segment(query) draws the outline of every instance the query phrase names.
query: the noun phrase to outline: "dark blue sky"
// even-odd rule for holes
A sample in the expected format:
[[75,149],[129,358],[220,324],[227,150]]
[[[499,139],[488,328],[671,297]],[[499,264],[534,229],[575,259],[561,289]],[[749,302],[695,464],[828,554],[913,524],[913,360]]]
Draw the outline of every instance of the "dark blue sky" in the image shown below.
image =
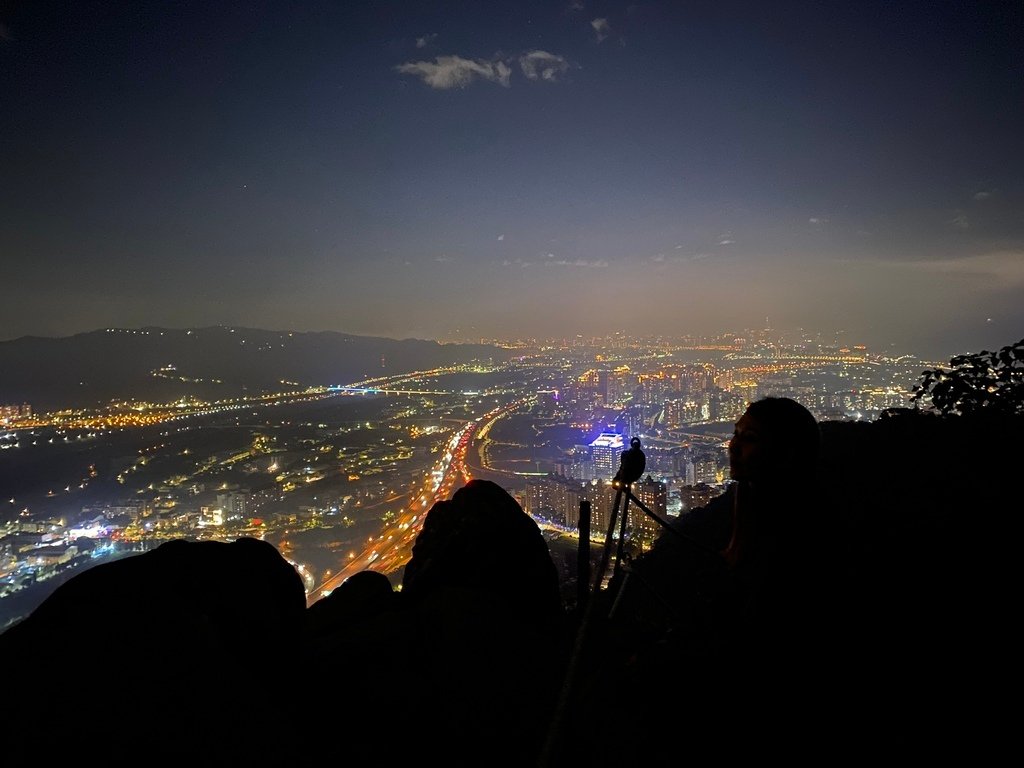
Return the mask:
[[1024,334],[1024,8],[1020,2],[684,3],[54,2],[17,2],[0,17],[0,338],[71,333],[103,326],[227,324],[443,338],[523,334],[680,333],[760,325],[845,328],[866,342],[937,354],[1008,344]]

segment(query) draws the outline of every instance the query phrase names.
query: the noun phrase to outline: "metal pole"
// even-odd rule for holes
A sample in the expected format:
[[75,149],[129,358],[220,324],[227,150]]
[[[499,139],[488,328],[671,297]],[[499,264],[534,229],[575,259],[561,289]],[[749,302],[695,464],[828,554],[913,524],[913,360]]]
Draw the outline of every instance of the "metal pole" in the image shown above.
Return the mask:
[[586,499],[581,499],[579,508],[578,531],[579,535],[577,573],[577,611],[583,611],[589,599],[590,579],[590,536],[591,508],[590,501]]
[[[597,601],[590,598],[588,593],[587,603],[577,630],[573,649],[569,660],[560,695],[550,722],[547,737],[538,764],[539,768],[547,768],[555,755],[556,747],[567,709],[570,705],[578,667],[580,663]],[[620,487],[611,511],[600,563],[595,581],[593,592],[598,593],[609,561],[618,508],[624,491]]]
[[602,581],[609,562],[613,541],[619,506],[621,502],[623,494],[623,488],[619,487],[616,493],[615,500],[610,515],[609,525],[606,534],[601,560],[599,564],[593,591],[596,592],[600,591]]
[[628,519],[628,507],[630,499],[632,496],[628,483],[620,493],[624,494],[623,508],[621,515],[619,535],[616,552],[616,557],[613,569],[613,580],[619,576],[624,549]]

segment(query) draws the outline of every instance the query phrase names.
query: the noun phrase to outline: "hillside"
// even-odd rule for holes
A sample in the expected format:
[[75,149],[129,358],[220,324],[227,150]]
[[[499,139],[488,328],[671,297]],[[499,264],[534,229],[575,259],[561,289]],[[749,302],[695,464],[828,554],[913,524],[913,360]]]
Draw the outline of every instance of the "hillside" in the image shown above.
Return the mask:
[[332,332],[292,332],[218,326],[193,329],[146,328],[136,329],[104,329],[62,338],[25,337],[0,343],[0,404],[29,402],[37,412],[57,408],[95,406],[120,398],[168,402],[188,394],[209,400],[310,385],[343,384],[367,378],[463,362],[505,359],[509,352],[492,346],[445,344],[427,340],[368,337]]

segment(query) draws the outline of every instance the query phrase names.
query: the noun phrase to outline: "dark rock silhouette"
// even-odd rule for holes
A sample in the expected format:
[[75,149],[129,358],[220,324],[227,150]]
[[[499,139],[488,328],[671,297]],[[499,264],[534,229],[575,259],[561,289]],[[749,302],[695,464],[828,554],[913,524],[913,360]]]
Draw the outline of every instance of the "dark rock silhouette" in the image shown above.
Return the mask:
[[309,639],[324,637],[336,632],[342,632],[354,625],[396,608],[398,599],[387,576],[375,571],[362,571],[348,578],[328,596],[319,600],[309,607],[306,614],[306,634]]
[[426,652],[421,669],[425,691],[431,691],[435,706],[428,736],[445,749],[437,757],[462,764],[477,764],[483,754],[491,764],[530,765],[536,759],[554,701],[562,665],[562,613],[557,573],[539,529],[509,494],[494,483],[475,479],[454,494],[450,502],[437,503],[428,515],[403,579],[403,592],[417,618]]
[[537,525],[504,489],[491,481],[473,480],[454,494],[451,500],[437,503],[428,514],[403,575],[403,595],[415,605],[434,598],[437,594],[452,591],[470,592],[513,613],[514,617],[531,625],[539,632],[548,632],[558,625],[562,613],[557,572]]
[[[118,755],[142,749],[150,758],[177,756],[229,759],[282,756],[295,724],[284,673],[300,651],[306,598],[300,577],[270,544],[254,539],[240,539],[232,543],[171,541],[148,553],[97,566],[79,574],[60,587],[26,619],[0,636],[0,655],[17,661],[10,676],[19,694],[10,718],[11,749],[36,748],[44,734],[88,730],[100,723],[116,722]],[[265,721],[267,734],[288,734],[265,745],[253,739],[253,724]]]
[[[801,736],[787,754],[803,754],[823,740],[878,749],[892,742],[920,744],[942,731],[944,751],[964,746],[967,735],[998,720],[984,686],[1001,677],[1019,652],[1012,606],[1021,448],[1022,417],[941,416],[906,410],[870,423],[824,422],[805,434],[820,434],[820,457],[769,437],[754,451],[746,450],[740,423],[733,453],[736,484],[729,492],[673,523],[682,537],[668,533],[591,604],[600,606],[571,689],[563,687],[574,627],[559,598],[558,575],[539,529],[505,490],[474,480],[428,513],[397,593],[383,574],[359,573],[307,611],[298,574],[270,545],[248,538],[230,544],[170,542],[147,554],[86,570],[61,587],[26,620],[0,636],[10,694],[4,701],[5,754],[29,757],[48,734],[79,732],[116,712],[117,749],[134,756],[306,764],[332,753],[351,761],[464,765],[635,765],[716,754],[736,742],[735,755],[775,749],[786,734]],[[560,694],[568,691],[564,719],[553,720]],[[759,441],[780,431],[761,417]]]
[[266,652],[294,650],[299,642],[304,605],[304,591],[300,577],[271,544],[244,537],[232,543],[171,541],[148,553],[97,566],[79,574],[60,587],[27,618],[3,635],[4,643],[37,657],[63,651],[74,637],[74,651],[88,654],[108,652],[111,647],[132,643],[149,646],[195,648],[199,658],[186,660],[174,655],[163,662],[172,668],[193,669],[204,664],[201,651],[230,648],[234,659],[243,664],[257,663]]
[[[367,600],[349,601],[351,606],[373,604],[371,611],[338,611],[331,631],[307,638],[306,654],[322,669],[320,686],[345,692],[338,715],[354,738],[346,741],[347,755],[360,759],[379,757],[380,743],[387,743],[389,759],[419,764],[528,766],[536,762],[562,669],[563,617],[556,571],[538,527],[507,492],[493,483],[475,480],[430,509],[403,575],[402,591],[392,601],[364,576]],[[335,741],[336,735],[313,733],[307,745],[313,755]],[[389,721],[380,717],[385,710],[394,713]]]

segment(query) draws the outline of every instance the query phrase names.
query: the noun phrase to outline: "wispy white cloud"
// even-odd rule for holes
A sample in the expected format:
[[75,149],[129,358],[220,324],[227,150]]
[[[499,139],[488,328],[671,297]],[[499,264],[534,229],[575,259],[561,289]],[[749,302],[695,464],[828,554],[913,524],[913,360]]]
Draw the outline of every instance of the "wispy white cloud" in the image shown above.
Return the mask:
[[550,82],[557,82],[569,69],[569,62],[563,57],[541,50],[533,50],[519,56],[519,65],[525,77],[530,80],[542,80]]
[[497,238],[498,241],[503,241],[505,236],[503,235],[505,234],[499,234]]
[[399,73],[413,75],[419,77],[430,87],[441,90],[456,88],[463,88],[475,80],[480,79],[498,83],[505,87],[509,86],[511,68],[504,62],[499,60],[493,61],[478,59],[468,59],[454,56],[438,56],[433,62],[429,61],[410,62],[399,65],[395,68]]
[[584,10],[585,6],[582,0],[570,0],[569,5],[569,11],[579,11]]
[[607,39],[611,32],[611,28],[607,18],[595,18],[590,23],[596,37],[596,41],[600,43]]
[[574,260],[560,259],[550,259],[544,263],[549,266],[560,266],[584,268],[605,268],[609,266],[608,261],[603,259],[590,260],[579,258]]
[[[649,261],[657,265],[680,264],[690,263],[703,260],[711,257],[713,255],[705,252],[685,253],[674,252],[669,254],[663,253],[655,254],[649,258]],[[676,246],[677,251],[682,246]]]
[[962,212],[957,212],[955,216],[949,222],[952,226],[958,229],[965,230],[970,228],[970,222],[967,216]]
[[981,190],[973,194],[973,200],[981,202],[990,199],[994,192],[986,190]]
[[439,35],[436,33],[431,33],[417,38],[415,44],[417,49],[421,49],[426,47],[432,43]]
[[808,221],[812,226],[822,226],[828,223],[830,220],[826,217],[810,217]]
[[718,245],[722,246],[734,244],[736,242],[732,234],[727,232],[719,236]]
[[[455,55],[439,56],[432,61],[417,61],[400,64],[394,68],[399,73],[417,76],[432,88],[440,90],[463,88],[477,80],[494,82],[506,87],[510,86],[512,67],[517,60],[523,76],[532,81],[559,82],[572,65],[565,57],[541,50],[532,50],[515,57],[487,59],[470,59]],[[417,47],[423,47],[418,44],[427,38],[417,38]]]
[[435,257],[435,261],[439,263],[447,263],[453,261],[452,257],[445,254]]

